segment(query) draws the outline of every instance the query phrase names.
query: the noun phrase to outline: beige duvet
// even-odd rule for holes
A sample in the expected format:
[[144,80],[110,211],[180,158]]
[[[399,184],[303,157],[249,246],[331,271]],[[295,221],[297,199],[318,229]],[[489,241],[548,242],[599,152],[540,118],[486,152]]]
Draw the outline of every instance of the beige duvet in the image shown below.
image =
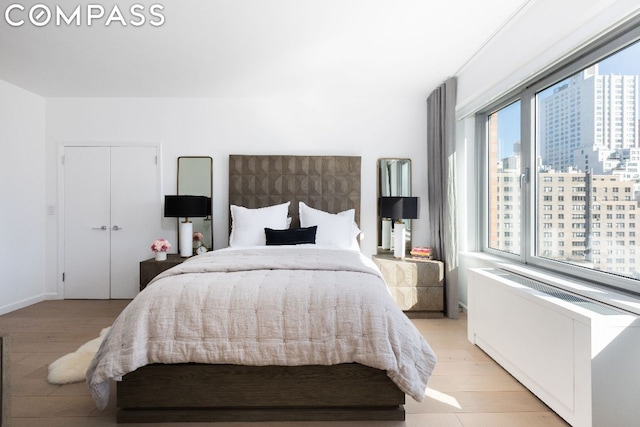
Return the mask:
[[373,262],[356,251],[284,246],[215,251],[194,257],[158,276],[129,305],[116,320],[87,372],[87,379],[97,408],[104,409],[107,405],[111,379],[119,380],[124,375],[146,364],[195,362],[200,363],[258,365],[324,365],[355,362],[386,371],[399,388],[420,402],[424,397],[427,381],[436,363],[436,356],[412,323],[397,307]]

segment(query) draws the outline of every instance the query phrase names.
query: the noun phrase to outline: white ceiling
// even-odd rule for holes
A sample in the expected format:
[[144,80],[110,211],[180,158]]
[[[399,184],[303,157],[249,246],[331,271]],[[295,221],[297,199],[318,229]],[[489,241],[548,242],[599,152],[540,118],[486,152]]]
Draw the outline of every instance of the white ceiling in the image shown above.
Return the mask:
[[[309,96],[424,96],[446,78],[453,75],[529,0],[214,0],[100,1],[62,0],[47,2],[53,9],[57,4],[68,14],[78,5],[83,6],[81,26],[35,26],[28,22],[28,9],[39,1],[20,2],[27,10],[11,12],[12,19],[27,18],[22,27],[11,27],[4,19],[6,7],[15,2],[3,1],[0,25],[0,78],[44,97],[218,97]],[[106,15],[89,26],[86,22],[86,4],[101,4],[109,14],[116,3],[127,21],[133,18],[127,9],[134,3],[143,4],[149,20],[148,7],[155,3],[163,5],[164,24],[156,28],[146,23],[140,28],[115,22],[105,27]]]

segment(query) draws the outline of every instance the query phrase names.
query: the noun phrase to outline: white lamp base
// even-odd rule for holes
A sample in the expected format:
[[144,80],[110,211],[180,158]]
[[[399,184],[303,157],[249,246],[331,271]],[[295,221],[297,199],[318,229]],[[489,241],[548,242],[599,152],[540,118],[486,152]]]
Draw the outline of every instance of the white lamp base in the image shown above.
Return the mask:
[[188,257],[192,256],[193,252],[193,225],[191,221],[187,222],[180,222],[179,230],[180,250],[180,257]]
[[395,238],[394,247],[394,258],[404,258],[405,256],[406,236],[406,232],[404,223],[396,223],[394,226],[394,240]]
[[389,250],[391,247],[391,220],[389,219],[383,219],[382,222],[382,228],[381,232],[382,234],[381,245],[382,249]]

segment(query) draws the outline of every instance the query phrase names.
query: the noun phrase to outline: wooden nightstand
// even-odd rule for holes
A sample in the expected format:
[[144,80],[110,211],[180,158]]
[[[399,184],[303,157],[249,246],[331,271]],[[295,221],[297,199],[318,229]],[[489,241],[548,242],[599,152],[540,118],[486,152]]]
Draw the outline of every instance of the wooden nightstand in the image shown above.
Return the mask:
[[444,263],[440,261],[409,258],[399,259],[393,257],[393,255],[379,254],[373,256],[373,260],[380,269],[392,295],[398,305],[403,311],[414,312],[435,312],[442,313],[444,308]]
[[142,291],[153,278],[162,272],[183,262],[189,258],[182,257],[178,254],[168,254],[166,260],[162,261],[157,261],[153,258],[140,262],[140,291]]

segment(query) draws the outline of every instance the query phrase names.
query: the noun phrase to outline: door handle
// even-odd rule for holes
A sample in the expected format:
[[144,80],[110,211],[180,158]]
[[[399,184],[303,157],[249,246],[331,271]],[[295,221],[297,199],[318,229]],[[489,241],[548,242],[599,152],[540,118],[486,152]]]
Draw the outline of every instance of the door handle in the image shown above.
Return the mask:
[[112,230],[116,231],[121,230],[123,229],[117,225],[114,225],[112,228]]
[[107,231],[105,230],[107,230],[107,226],[105,225],[104,225],[100,227],[94,227],[91,229],[95,230]]

